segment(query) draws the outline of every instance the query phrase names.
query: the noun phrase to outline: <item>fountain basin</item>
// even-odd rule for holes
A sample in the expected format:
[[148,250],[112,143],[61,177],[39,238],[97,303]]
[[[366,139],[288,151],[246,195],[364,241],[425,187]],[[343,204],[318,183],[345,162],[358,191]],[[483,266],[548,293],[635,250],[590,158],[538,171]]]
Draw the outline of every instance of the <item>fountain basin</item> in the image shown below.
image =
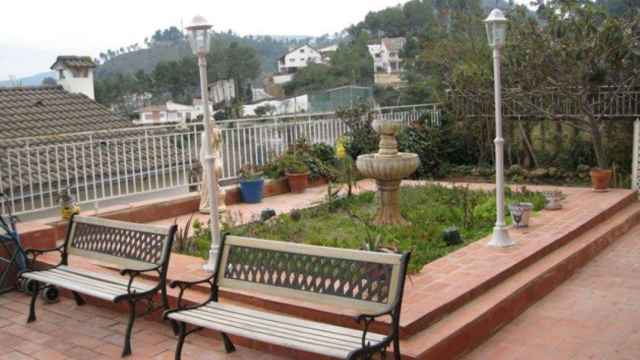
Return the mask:
[[373,178],[377,180],[388,181],[396,181],[401,180],[413,174],[419,166],[419,159],[417,154],[409,153],[398,153],[391,156],[382,156],[378,154],[369,154],[361,155],[357,158],[356,165],[361,174],[368,178]]

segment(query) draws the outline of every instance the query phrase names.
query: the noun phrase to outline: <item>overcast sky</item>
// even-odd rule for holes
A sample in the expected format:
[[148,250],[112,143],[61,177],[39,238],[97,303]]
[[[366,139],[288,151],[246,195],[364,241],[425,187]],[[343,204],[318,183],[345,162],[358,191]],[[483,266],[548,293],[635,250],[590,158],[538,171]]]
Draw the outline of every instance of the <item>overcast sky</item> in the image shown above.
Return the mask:
[[203,14],[214,26],[214,30],[223,31],[230,29],[239,34],[308,35],[315,36],[339,31],[354,23],[361,21],[368,12],[407,2],[398,0],[218,0],[201,1],[193,0],[143,0],[66,0],[60,1],[38,0],[4,0],[0,25],[0,80],[5,80],[12,74],[19,78],[48,70],[58,54],[98,56],[100,52],[136,43],[141,43],[156,30],[183,23],[185,27],[195,14]]

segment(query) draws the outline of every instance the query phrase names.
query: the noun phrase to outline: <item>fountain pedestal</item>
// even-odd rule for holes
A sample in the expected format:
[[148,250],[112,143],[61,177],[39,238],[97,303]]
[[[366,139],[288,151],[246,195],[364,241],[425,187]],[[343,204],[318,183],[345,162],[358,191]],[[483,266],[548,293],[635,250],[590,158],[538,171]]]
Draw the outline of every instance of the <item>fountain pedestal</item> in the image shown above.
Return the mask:
[[387,120],[375,120],[372,125],[381,137],[378,153],[362,155],[358,157],[356,165],[361,174],[367,177],[375,179],[379,194],[379,207],[374,221],[375,225],[406,225],[410,223],[400,215],[399,193],[401,181],[413,173],[417,169],[419,162],[417,154],[398,152],[398,146],[395,136],[401,125],[399,122]]

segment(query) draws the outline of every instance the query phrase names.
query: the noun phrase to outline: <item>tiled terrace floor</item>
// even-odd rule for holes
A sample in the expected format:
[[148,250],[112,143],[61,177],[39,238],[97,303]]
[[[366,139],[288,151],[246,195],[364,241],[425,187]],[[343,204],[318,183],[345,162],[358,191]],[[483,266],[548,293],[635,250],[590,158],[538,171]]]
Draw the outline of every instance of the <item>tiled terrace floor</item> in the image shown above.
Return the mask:
[[610,360],[633,360],[640,359],[640,260],[640,225],[636,227],[612,245],[565,283],[496,334],[486,343],[465,358],[465,360],[538,359],[578,360],[587,359]]
[[[0,296],[0,360],[21,360],[25,359],[54,360],[64,359],[93,360],[120,359],[127,314],[94,306],[90,304],[78,308],[72,300],[63,297],[59,303],[47,305],[39,304],[37,308],[38,321],[27,326],[26,322],[29,296],[14,292]],[[165,324],[149,320],[139,319],[134,327],[133,348],[134,354],[126,359],[173,359],[176,341],[169,327]],[[237,352],[227,355],[221,342],[211,338],[193,334],[188,337],[183,353],[183,359],[232,360],[276,360],[280,358],[274,356],[239,347]]]

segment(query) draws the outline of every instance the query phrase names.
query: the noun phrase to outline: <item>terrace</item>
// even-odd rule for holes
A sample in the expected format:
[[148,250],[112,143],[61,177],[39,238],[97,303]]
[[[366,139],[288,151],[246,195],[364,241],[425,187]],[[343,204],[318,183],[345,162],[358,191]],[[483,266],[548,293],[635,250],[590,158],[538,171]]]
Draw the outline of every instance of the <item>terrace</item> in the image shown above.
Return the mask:
[[[564,209],[559,212],[543,211],[536,215],[527,229],[512,229],[512,235],[519,240],[517,246],[501,250],[486,247],[487,239],[480,240],[424,266],[407,284],[401,323],[403,358],[412,359],[438,357],[454,348],[461,355],[468,352],[511,320],[518,319],[513,324],[523,324],[518,315],[534,304],[541,298],[558,286],[560,294],[572,285],[562,285],[563,281],[627,231],[635,232],[640,210],[633,192],[621,190],[600,194],[584,188],[561,188],[567,196]],[[60,343],[60,347],[78,348],[70,354],[90,354],[103,358],[117,358],[114,344],[120,344],[115,323],[123,321],[123,308],[102,309],[105,303],[88,299],[99,307],[87,307],[80,313],[64,311],[77,306],[63,298],[62,304],[47,305],[42,311],[45,325],[24,325],[27,296],[16,294],[3,301],[4,310],[9,311],[3,325],[11,335],[15,333],[25,339],[32,339],[51,330],[45,322],[63,319],[66,324],[81,320],[73,317],[99,316],[90,326],[95,338]],[[325,307],[244,292],[222,290],[221,300],[225,303],[235,304],[353,327],[350,313],[337,308]],[[239,214],[248,222],[266,208],[273,208],[280,214],[318,204],[326,194],[326,184],[309,189],[303,194],[283,194],[266,197],[259,205],[237,203],[228,206],[228,212]],[[136,339],[142,348],[141,358],[162,358],[173,355],[168,340],[173,337],[167,326],[151,318],[143,322]],[[150,206],[166,214],[163,209],[185,209],[183,214],[176,213],[167,218],[159,218],[151,222],[159,224],[185,223],[195,207],[164,205],[159,201],[126,207],[103,208],[99,216],[128,219],[148,216]],[[207,260],[174,253],[168,275],[169,279],[199,279],[207,276],[201,267]],[[286,349],[233,337],[233,341],[243,348],[231,357],[245,358],[300,357]],[[210,356],[226,358],[215,334],[205,332],[194,338],[184,350],[194,358]],[[42,240],[55,238],[50,234],[61,233],[61,222],[49,223],[44,222],[23,223],[24,241],[42,245]],[[55,354],[57,347],[34,346],[31,354],[23,342],[11,344],[13,351],[32,358],[47,358],[43,354]],[[504,340],[492,340],[478,350],[480,354],[493,354],[512,347],[504,345]],[[91,271],[108,272],[112,269],[72,256],[73,264]],[[206,288],[198,287],[187,294],[188,301],[196,302],[206,297]],[[575,306],[603,306],[595,298],[572,298]],[[617,347],[618,342],[605,341],[607,347],[633,356],[633,347]],[[358,192],[374,191],[374,182],[364,180],[359,183]],[[637,243],[627,235],[621,239],[625,247],[637,248]],[[488,190],[494,187],[489,184],[465,184],[475,190]],[[601,283],[581,285],[591,292],[601,291]],[[544,320],[552,327],[554,323],[565,324],[562,316]],[[423,186],[424,182],[406,181],[404,186]],[[532,191],[550,190],[549,186],[531,186]],[[386,327],[385,323],[376,323],[375,328],[382,332]],[[41,259],[54,264],[57,258],[53,256]],[[507,332],[525,331],[521,325]],[[178,197],[175,202],[185,201],[185,197]],[[556,338],[558,347],[565,343]],[[53,342],[49,335],[42,338]],[[445,182],[436,185],[452,186]],[[97,340],[101,347],[93,347]]]
[[[18,213],[22,219],[18,226],[24,246],[42,249],[57,247],[67,233],[63,254],[45,253],[31,264],[45,268],[60,263],[63,267],[23,274],[35,287],[23,286],[23,292],[35,291],[33,297],[16,292],[0,297],[0,342],[5,350],[0,359],[113,358],[130,355],[129,338],[136,315],[138,297],[150,296],[172,310],[161,319],[158,312],[146,315],[135,324],[133,358],[180,358],[181,349],[185,358],[322,359],[378,350],[397,359],[572,358],[638,358],[638,282],[633,262],[639,249],[640,209],[636,189],[565,186],[568,178],[560,176],[561,185],[523,184],[519,162],[514,160],[506,186],[500,99],[497,90],[494,109],[485,100],[459,105],[469,97],[452,98],[446,106],[428,104],[370,109],[355,107],[341,112],[223,121],[210,136],[210,122],[74,133],[69,137],[17,137],[0,150],[0,186],[9,196],[0,203],[0,213]],[[433,181],[426,176],[405,179],[417,166],[441,155],[430,148],[431,132],[442,135],[446,115],[487,120],[487,113],[496,110],[495,153],[495,182],[465,179]],[[541,134],[546,120],[575,121],[585,109],[554,93],[532,101],[530,97],[508,98],[507,117],[540,122]],[[627,121],[640,115],[636,91],[603,88],[579,99],[598,114],[590,121]],[[262,201],[252,205],[237,184],[262,178],[247,166],[262,167],[274,178],[266,183]],[[498,71],[500,52],[507,20],[495,9],[488,20],[489,39]],[[77,198],[83,210],[71,223],[59,220],[57,195],[66,189]],[[48,280],[62,287],[60,302],[38,306],[38,322],[33,313],[40,282],[47,289]],[[207,24],[197,16],[193,27],[196,53],[204,63]],[[633,188],[639,185],[640,122],[636,120],[633,137]],[[286,180],[293,173],[315,175],[307,189]],[[163,280],[193,281],[209,277],[211,263],[219,271],[205,282],[163,284]],[[211,177],[221,185],[226,214],[219,218],[218,190]],[[231,235],[215,250],[220,222]],[[591,129],[597,159],[601,163],[603,144],[595,145],[599,129]],[[151,270],[122,270],[140,262],[157,265]],[[201,214],[202,200],[211,202],[214,214]],[[90,288],[87,307],[78,293],[83,286]],[[130,275],[127,285],[103,278]],[[505,203],[509,203],[510,226],[503,223]],[[352,159],[345,155],[347,146],[361,150]],[[365,313],[391,314],[391,319],[360,314]],[[169,248],[174,231],[177,226],[179,239]],[[399,147],[408,135],[419,139]],[[155,296],[147,290],[160,280]],[[201,145],[214,136],[213,146]],[[229,355],[233,342],[239,350]],[[379,139],[378,153],[371,149]]]

